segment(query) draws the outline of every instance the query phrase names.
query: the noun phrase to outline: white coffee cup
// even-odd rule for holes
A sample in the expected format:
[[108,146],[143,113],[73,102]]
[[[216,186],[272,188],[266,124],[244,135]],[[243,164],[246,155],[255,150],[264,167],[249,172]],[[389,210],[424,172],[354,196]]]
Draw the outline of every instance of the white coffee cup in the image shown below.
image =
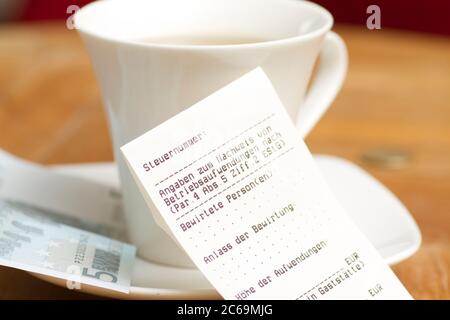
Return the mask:
[[[119,152],[121,146],[183,110],[251,70],[259,66],[266,72],[290,115],[297,125],[302,138],[308,133],[328,107],[341,87],[347,70],[347,54],[345,45],[339,36],[330,30],[334,21],[329,12],[317,5],[306,1],[281,0],[109,0],[92,2],[75,14],[75,26],[80,32],[90,53],[109,119],[115,155],[119,168],[130,239],[137,247],[140,256],[159,263],[188,267],[193,265],[187,256],[168,235],[157,226]],[[198,34],[214,37],[224,35],[236,35],[272,40],[258,43],[220,45],[163,44],[139,41],[145,39]],[[315,62],[320,53],[320,62],[314,80],[308,90],[308,85]]]

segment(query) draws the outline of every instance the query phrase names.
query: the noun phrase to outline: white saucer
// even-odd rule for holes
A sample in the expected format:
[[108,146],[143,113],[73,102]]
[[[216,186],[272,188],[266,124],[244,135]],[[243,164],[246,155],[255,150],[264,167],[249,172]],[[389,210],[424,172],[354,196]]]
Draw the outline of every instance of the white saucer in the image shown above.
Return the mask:
[[[409,257],[419,248],[421,241],[421,234],[415,222],[408,211],[394,195],[379,182],[360,168],[348,161],[333,156],[316,155],[315,158],[327,181],[341,203],[358,226],[374,245],[389,264],[395,264]],[[132,285],[129,295],[101,288],[84,285],[81,286],[81,291],[101,296],[128,299],[212,299],[220,297],[198,270],[177,268],[156,264],[137,258],[132,275]],[[81,176],[106,184],[119,186],[119,181],[115,165],[111,163],[55,166],[56,170],[69,174]],[[65,286],[66,281],[42,275],[33,274],[39,278],[58,285]]]

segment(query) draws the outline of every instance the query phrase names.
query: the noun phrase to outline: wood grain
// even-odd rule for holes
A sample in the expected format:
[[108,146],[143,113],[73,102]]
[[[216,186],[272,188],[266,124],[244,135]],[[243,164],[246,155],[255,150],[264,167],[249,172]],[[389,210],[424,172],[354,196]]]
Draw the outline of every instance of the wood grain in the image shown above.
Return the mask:
[[[306,140],[313,152],[337,155],[359,164],[381,181],[397,195],[410,210],[423,232],[423,245],[417,254],[392,268],[416,299],[450,299],[450,42],[448,38],[388,30],[371,31],[356,27],[339,26],[335,29],[345,40],[349,48],[350,62],[347,81],[332,107]],[[66,30],[63,22],[45,24],[0,25],[0,147],[27,159],[46,164],[105,161],[112,161],[112,151],[99,93],[86,52],[75,31]],[[0,299],[59,299],[92,298],[91,296],[63,289],[38,280],[23,272],[0,267]],[[399,150],[410,154],[412,160],[395,169],[382,165],[373,165],[362,160],[365,154],[379,148]]]

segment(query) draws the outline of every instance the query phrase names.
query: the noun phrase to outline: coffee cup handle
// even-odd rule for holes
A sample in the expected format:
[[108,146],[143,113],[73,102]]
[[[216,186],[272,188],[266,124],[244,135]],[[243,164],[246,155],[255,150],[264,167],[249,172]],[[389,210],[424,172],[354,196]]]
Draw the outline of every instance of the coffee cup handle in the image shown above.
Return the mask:
[[306,136],[328,108],[339,91],[345,79],[347,71],[348,59],[346,45],[340,36],[333,32],[329,32],[325,37],[320,54],[320,59],[316,77],[311,86],[303,102],[299,107],[296,120],[296,124],[302,138]]

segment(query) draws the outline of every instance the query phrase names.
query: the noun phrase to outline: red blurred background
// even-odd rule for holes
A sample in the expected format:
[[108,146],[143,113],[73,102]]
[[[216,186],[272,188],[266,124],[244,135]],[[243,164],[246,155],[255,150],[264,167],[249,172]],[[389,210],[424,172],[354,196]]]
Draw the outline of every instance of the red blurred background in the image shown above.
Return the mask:
[[[367,16],[366,10],[369,5],[376,4],[381,8],[381,22],[382,28],[397,28],[425,32],[436,33],[450,35],[450,0],[416,0],[412,1],[394,0],[316,0],[315,2],[320,4],[325,7],[334,15],[336,22],[350,23],[354,24],[365,25]],[[71,15],[66,12],[69,5],[74,5],[83,6],[91,0],[0,0],[0,19],[4,21],[11,20],[29,21],[55,19],[64,19]]]

